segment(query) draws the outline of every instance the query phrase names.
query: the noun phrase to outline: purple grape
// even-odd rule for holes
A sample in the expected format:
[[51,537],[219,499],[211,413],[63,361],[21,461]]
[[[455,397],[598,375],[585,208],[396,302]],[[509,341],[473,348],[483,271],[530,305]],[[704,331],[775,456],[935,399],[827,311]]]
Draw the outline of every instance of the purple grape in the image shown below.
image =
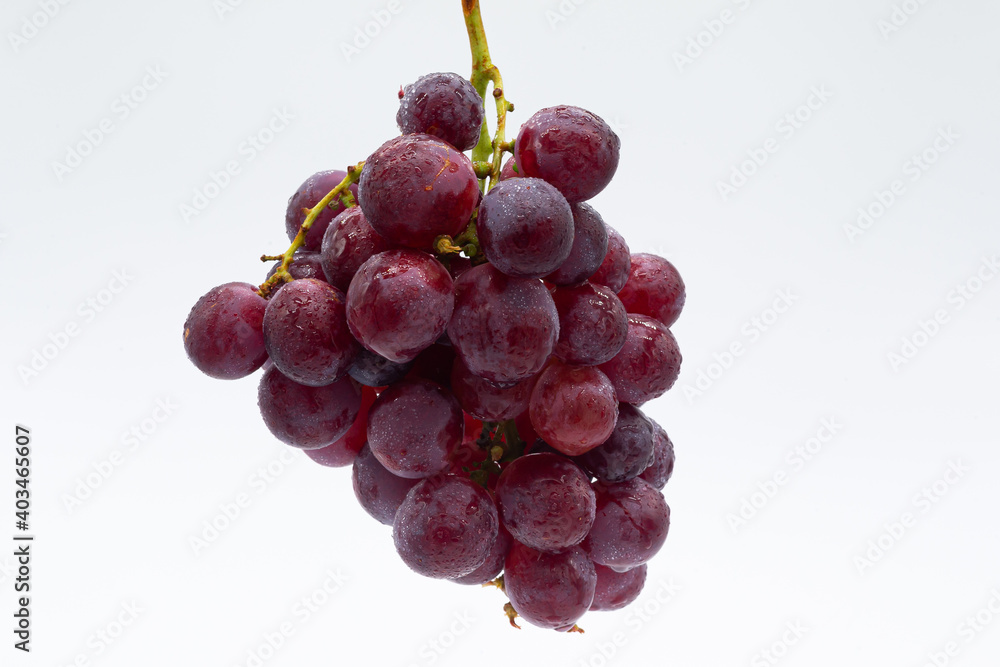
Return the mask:
[[393,538],[397,551],[405,563],[418,574],[436,578],[455,578],[468,575],[484,564],[498,535],[498,519],[495,505],[486,490],[468,479],[450,475],[441,475],[420,481],[410,490],[396,513],[393,525]]
[[184,345],[187,355],[194,365],[205,374],[218,379],[238,379],[249,375],[261,367],[268,357],[264,344],[263,321],[267,301],[257,293],[255,287],[247,283],[232,282],[215,287],[199,299],[189,313],[184,325]]
[[480,205],[476,226],[481,249],[489,262],[506,275],[523,278],[540,278],[559,268],[570,254],[574,241],[574,222],[572,209],[556,188],[542,180],[534,178],[519,178],[499,183],[484,196]]
[[645,315],[657,320],[669,328],[678,318],[683,308],[686,296],[684,283],[676,268],[667,260],[656,255],[642,253],[631,256],[629,277],[623,288],[617,293],[629,312]]
[[[289,199],[286,212],[286,230],[289,240],[294,240],[306,216],[304,209],[313,208],[348,175],[344,170],[320,171],[309,177]],[[307,232],[305,244],[301,247],[308,251],[319,251],[325,231],[330,222],[345,208],[338,200],[333,207],[328,207],[319,213]],[[351,184],[348,188],[356,198],[359,190],[356,184]]]
[[495,493],[501,521],[517,541],[538,551],[557,552],[580,543],[586,536],[593,524],[596,502],[589,478],[573,462],[557,454],[539,453],[522,456],[511,462],[500,476]]
[[[321,265],[319,253],[300,249],[295,252],[287,270],[293,279],[315,279],[324,282],[328,282]],[[272,278],[281,262],[274,262],[267,275],[267,279]],[[273,290],[271,296],[277,293],[286,283],[280,281]]]
[[417,478],[428,477],[449,468],[451,455],[462,442],[464,431],[464,419],[458,402],[446,389],[428,380],[413,378],[400,381],[386,388],[379,396],[369,414],[368,443],[376,457],[391,472],[402,477]]
[[466,228],[479,200],[479,183],[469,159],[446,142],[426,134],[406,135],[389,140],[373,153],[366,162],[359,183],[359,202],[370,225],[390,243],[431,251],[434,239],[440,235],[457,235]]
[[573,246],[567,258],[554,272],[545,277],[545,280],[557,285],[578,285],[593,275],[602,264],[608,248],[608,234],[607,227],[598,213],[585,202],[572,205],[574,229]]
[[586,366],[602,364],[614,358],[624,346],[627,337],[628,323],[625,307],[610,288],[585,282],[581,286],[557,288],[553,294],[553,299],[559,314],[560,328],[559,339],[554,349],[554,354],[567,363]]
[[612,434],[618,415],[618,402],[614,387],[608,377],[596,367],[570,366],[555,360],[543,371],[534,388],[529,403],[529,413],[531,424],[537,434],[558,451],[569,456],[580,455],[604,442]]
[[284,443],[302,449],[316,449],[327,446],[345,436],[357,418],[361,407],[361,387],[350,378],[346,377],[334,383],[319,387],[313,387],[297,383],[283,375],[275,366],[263,373],[258,390],[258,405],[265,424],[274,436]]
[[669,530],[670,510],[661,493],[642,478],[634,478],[625,482],[609,485],[595,483],[597,508],[595,520],[590,532],[582,545],[594,562],[622,572],[647,562],[658,552],[665,542]]
[[340,213],[329,225],[323,237],[319,256],[323,274],[328,282],[344,292],[348,290],[351,280],[362,264],[375,254],[391,249],[391,245],[369,225],[360,207],[354,206]]
[[540,627],[561,630],[572,626],[589,608],[594,598],[597,577],[594,565],[580,547],[572,547],[560,553],[546,553],[538,551],[515,541],[508,554],[505,564],[504,582],[505,590],[515,611],[526,621]]
[[508,277],[489,264],[482,264],[466,271],[455,283],[455,308],[446,332],[458,354],[472,373],[493,382],[517,382],[538,373],[551,353],[559,334],[558,314],[550,294],[541,280]]
[[629,328],[625,344],[620,352],[611,360],[600,366],[614,385],[619,401],[639,405],[660,396],[671,388],[679,375],[682,359],[677,343],[672,333],[660,322],[644,315],[628,314]]
[[375,456],[366,442],[353,462],[352,479],[355,494],[363,509],[382,524],[392,525],[397,510],[411,488],[421,480],[403,478],[389,472]]
[[265,313],[263,325],[265,345],[271,360],[280,371],[294,381],[311,386],[320,386],[337,381],[346,374],[359,348],[347,326],[344,294],[327,283],[314,279],[302,279],[289,282],[269,300]]
[[444,332],[451,317],[454,304],[453,282],[448,272],[440,262],[427,253],[409,249],[383,251],[366,261],[360,268],[352,280],[347,295],[347,322],[354,337],[368,349],[396,363],[412,361],[423,350],[433,344]]
[[648,482],[658,490],[662,490],[671,477],[674,469],[675,457],[673,445],[670,439],[662,427],[654,421],[651,420],[654,430],[654,446],[652,462],[639,476]]
[[513,538],[501,523],[498,527],[498,535],[484,563],[471,573],[451,580],[456,583],[467,585],[481,585],[494,580],[503,570],[506,557],[513,543]]
[[341,438],[322,448],[305,450],[306,455],[313,461],[321,465],[329,467],[344,467],[352,464],[366,441],[366,435],[369,411],[376,398],[374,390],[369,387],[362,387],[360,411],[349,429]]
[[617,293],[624,287],[628,279],[630,270],[630,252],[627,244],[623,237],[612,227],[607,226],[608,238],[608,250],[602,263],[598,269],[590,278],[591,283],[607,286],[613,291]]
[[472,374],[460,357],[455,357],[450,379],[451,389],[465,412],[476,419],[497,422],[512,419],[527,410],[530,396],[536,380],[534,376],[511,385],[499,385]]
[[628,403],[621,403],[615,428],[610,437],[603,443],[578,457],[578,461],[599,480],[605,483],[618,483],[636,477],[649,466],[653,456],[654,442],[654,432],[653,423],[638,409]]
[[348,371],[354,379],[363,385],[370,387],[383,387],[402,379],[409,371],[414,362],[395,363],[362,347]]
[[595,564],[597,579],[596,589],[593,602],[590,607],[590,611],[609,611],[621,609],[630,604],[637,599],[643,588],[647,575],[647,568],[645,564],[635,567],[625,572],[618,572],[602,565]]
[[478,143],[484,118],[484,105],[481,97],[469,81],[455,73],[435,73],[422,76],[404,89],[396,119],[398,125],[403,134],[413,134],[422,133],[438,137],[461,151],[471,150]]
[[618,166],[620,146],[620,140],[603,119],[592,113],[578,107],[562,105],[543,109],[535,113],[521,128],[515,143],[515,157],[519,168],[524,176],[544,179],[559,189],[570,203],[587,200],[599,193],[611,180]]

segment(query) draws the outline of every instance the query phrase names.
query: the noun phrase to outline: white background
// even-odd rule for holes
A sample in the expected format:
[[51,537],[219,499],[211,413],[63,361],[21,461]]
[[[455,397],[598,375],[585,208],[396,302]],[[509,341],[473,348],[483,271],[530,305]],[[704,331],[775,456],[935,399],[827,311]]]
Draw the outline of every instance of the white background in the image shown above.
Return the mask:
[[[811,665],[926,665],[992,666],[1000,655],[1000,534],[998,530],[1000,281],[988,264],[1000,260],[999,4],[985,0],[908,0],[893,24],[894,0],[655,2],[483,0],[486,30],[512,102],[511,133],[538,108],[566,102],[588,108],[613,123],[623,140],[619,175],[592,203],[637,251],[662,253],[676,264],[687,282],[688,306],[674,329],[686,360],[676,388],[646,408],[671,433],[679,462],[665,493],[674,517],[668,544],[650,566],[647,590],[631,609],[585,616],[585,636],[506,627],[500,593],[420,578],[397,560],[389,530],[368,518],[353,499],[349,469],[323,469],[272,440],[256,413],[256,379],[224,383],[201,376],[184,357],[180,328],[191,304],[217,283],[264,279],[258,255],[283,251],[285,200],[310,173],[355,163],[395,134],[396,90],[425,72],[469,70],[460,2],[349,3],[247,0],[222,14],[209,0],[72,2],[43,21],[37,0],[8,0],[2,10],[3,149],[0,259],[8,274],[3,332],[3,413],[8,435],[0,478],[0,540],[13,534],[13,425],[30,426],[33,437],[33,652],[12,650],[12,548],[0,548],[2,665],[247,665],[284,622],[291,633],[276,652],[263,649],[266,665],[379,664],[752,665]],[[203,550],[190,542],[241,495],[250,504]],[[181,213],[231,160],[240,168],[197,215]],[[70,172],[57,168],[102,122],[113,128]],[[260,151],[245,142],[271,124],[275,111],[294,116]],[[838,425],[806,463],[794,461],[826,419]],[[719,188],[737,169],[753,174],[725,197]],[[325,602],[306,616],[296,604],[312,595]],[[862,206],[880,215],[851,233]],[[770,309],[781,292],[791,296],[779,315]]]

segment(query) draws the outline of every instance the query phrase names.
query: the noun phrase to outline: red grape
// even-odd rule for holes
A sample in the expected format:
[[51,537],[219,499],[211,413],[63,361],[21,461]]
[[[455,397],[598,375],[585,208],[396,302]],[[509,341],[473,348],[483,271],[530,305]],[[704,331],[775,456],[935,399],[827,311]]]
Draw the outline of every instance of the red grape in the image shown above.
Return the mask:
[[453,579],[455,583],[467,585],[482,585],[495,579],[503,570],[506,557],[514,540],[501,523],[498,527],[498,535],[484,563],[469,574]]
[[504,586],[514,610],[525,620],[540,627],[554,629],[568,629],[588,610],[594,598],[597,577],[595,567],[580,547],[572,547],[560,553],[544,553],[514,541],[505,561]]
[[348,371],[353,378],[363,385],[370,387],[383,387],[393,383],[403,378],[413,366],[413,362],[397,363],[390,361],[371,351],[361,348]]
[[576,365],[599,365],[612,359],[620,352],[627,338],[628,322],[625,307],[610,288],[585,282],[581,286],[557,288],[552,295],[559,315],[560,329],[559,338],[553,353],[565,362]]
[[650,420],[654,429],[654,446],[652,462],[639,476],[661,491],[672,476],[675,462],[675,456],[672,442],[662,427],[654,421]]
[[331,444],[321,448],[305,450],[308,457],[315,462],[321,465],[331,467],[344,467],[352,464],[363,446],[365,445],[369,411],[376,398],[376,392],[369,387],[362,387],[360,410],[350,429],[340,438]]
[[610,611],[620,609],[630,604],[638,597],[642,590],[647,576],[647,566],[643,564],[623,572],[618,572],[602,565],[595,564],[597,579],[596,589],[593,602],[590,607],[590,611]]
[[643,315],[629,314],[629,327],[625,345],[614,358],[600,366],[614,385],[620,401],[640,405],[665,393],[674,383],[679,375],[682,358],[676,341],[671,331],[658,321]]
[[[317,204],[348,175],[344,170],[321,171],[309,177],[289,199],[286,211],[285,225],[289,240],[294,240],[306,216],[304,209],[311,209]],[[331,220],[344,210],[343,204],[338,201],[332,206],[321,211],[313,222],[307,234],[305,244],[301,247],[308,251],[319,251],[324,233]],[[356,198],[359,189],[355,183],[348,187]]]
[[323,274],[328,282],[344,292],[348,290],[352,278],[363,263],[376,254],[390,249],[391,245],[369,225],[360,206],[354,206],[340,213],[329,225],[323,237],[319,257]]
[[615,429],[606,441],[576,459],[599,480],[606,483],[617,483],[636,477],[649,466],[653,456],[654,442],[654,430],[652,422],[637,408],[627,403],[621,403]]
[[322,387],[312,387],[295,382],[282,374],[276,367],[272,367],[262,375],[258,390],[258,405],[265,424],[275,437],[289,445],[303,449],[315,449],[327,446],[344,436],[358,417],[361,405],[361,386],[348,377]]
[[460,357],[456,357],[451,374],[451,389],[465,412],[480,420],[497,422],[512,419],[526,410],[535,380],[534,376],[510,385],[499,385],[472,374]]
[[600,215],[592,207],[585,203],[572,204],[574,234],[572,248],[565,261],[553,272],[545,277],[546,281],[559,285],[577,285],[586,280],[601,266],[608,249],[608,234],[607,227]]
[[422,76],[412,84],[406,86],[401,97],[396,120],[403,134],[423,133],[439,137],[461,151],[471,150],[478,143],[484,118],[483,100],[469,81],[455,73],[435,73]]
[[558,451],[571,456],[579,455],[599,445],[612,434],[618,415],[618,402],[612,382],[597,368],[572,366],[554,360],[541,375],[531,395],[529,409],[531,423],[537,434]]
[[597,270],[590,278],[590,282],[606,286],[616,293],[622,289],[628,280],[630,269],[630,253],[629,248],[623,237],[612,227],[606,225],[608,234],[608,249],[603,261]]
[[590,532],[582,545],[594,562],[622,572],[647,562],[661,549],[668,534],[670,521],[670,510],[661,493],[642,478],[634,478],[621,483],[608,485],[595,483],[597,515]]
[[375,456],[366,442],[353,462],[352,481],[355,494],[363,509],[382,524],[392,525],[397,510],[411,488],[421,480],[400,477],[389,472]]
[[217,286],[201,297],[192,308],[184,324],[184,346],[189,359],[205,374],[218,379],[238,379],[249,375],[261,367],[268,357],[264,343],[263,322],[267,301],[256,292],[254,286],[246,283],[233,282]]
[[629,313],[643,314],[659,321],[668,328],[678,319],[685,302],[685,285],[676,268],[668,260],[653,254],[640,253],[632,255],[628,280],[618,294]]
[[[325,282],[329,282],[323,271],[319,253],[300,249],[294,253],[287,270],[293,279],[302,279],[313,278]],[[268,280],[276,271],[280,262],[274,262],[267,275]],[[284,286],[285,282],[279,282],[271,292],[272,296]]]

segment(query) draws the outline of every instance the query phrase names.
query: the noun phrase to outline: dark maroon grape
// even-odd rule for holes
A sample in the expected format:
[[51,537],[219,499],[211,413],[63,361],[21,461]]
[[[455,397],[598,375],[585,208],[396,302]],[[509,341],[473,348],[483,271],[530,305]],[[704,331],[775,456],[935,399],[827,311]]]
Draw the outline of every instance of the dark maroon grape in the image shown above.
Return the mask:
[[462,407],[463,411],[479,420],[497,422],[512,419],[527,410],[529,400],[536,378],[532,377],[510,385],[499,385],[472,374],[459,356],[455,358],[451,375],[451,389]]
[[265,424],[274,436],[284,443],[302,449],[315,449],[327,446],[344,436],[358,417],[361,405],[361,386],[348,377],[322,387],[312,387],[295,382],[282,374],[275,366],[263,373],[258,390],[258,405]]
[[539,372],[551,353],[559,334],[558,314],[549,292],[540,280],[508,277],[489,264],[483,264],[466,271],[455,283],[455,308],[447,331],[453,345],[471,372],[492,382],[514,382],[523,380]]
[[374,255],[390,249],[390,244],[374,230],[364,217],[364,213],[358,205],[341,212],[329,225],[323,237],[319,256],[323,274],[329,283],[346,292],[353,277],[362,264]]
[[315,462],[321,465],[331,467],[344,467],[352,464],[363,446],[365,445],[369,411],[376,398],[374,390],[369,387],[363,387],[360,410],[350,429],[340,438],[331,444],[321,448],[306,450],[306,455]]
[[352,477],[354,492],[363,509],[382,524],[392,525],[397,510],[411,488],[421,480],[400,477],[389,472],[375,456],[366,442],[353,462]]
[[515,541],[509,552],[505,563],[504,584],[505,590],[515,611],[526,621],[540,627],[552,629],[568,629],[588,610],[594,598],[597,577],[594,565],[580,547],[572,547],[561,553],[546,553],[538,551]]
[[580,455],[604,442],[612,434],[618,415],[618,402],[612,382],[596,367],[569,366],[557,360],[551,363],[541,375],[533,390],[529,405],[529,412],[531,423],[537,434],[558,451],[569,456]]
[[[300,249],[295,252],[287,270],[293,279],[316,279],[324,282],[328,282],[321,265],[319,253]],[[267,279],[273,276],[281,262],[277,262],[272,265],[267,275]],[[273,295],[284,286],[285,282],[279,282],[270,294]]]
[[428,380],[414,378],[402,380],[386,388],[379,396],[369,414],[368,441],[373,453],[390,472],[403,477],[412,478],[428,477],[449,468],[451,453],[462,443],[464,430],[463,414],[457,401],[446,389]]
[[502,166],[499,176],[499,181],[503,181],[521,177],[521,175],[517,169],[516,161],[512,155]]
[[438,578],[455,578],[470,574],[484,564],[498,535],[498,519],[495,506],[487,491],[470,480],[452,475],[441,475],[421,481],[410,490],[396,513],[393,525],[393,538],[398,553],[408,566],[421,575]]
[[414,362],[395,363],[362,347],[348,371],[353,378],[363,385],[370,387],[383,387],[402,379],[409,371]]
[[630,252],[627,244],[623,237],[612,227],[606,225],[608,234],[608,250],[602,263],[598,269],[589,279],[591,283],[605,285],[615,292],[619,292],[627,282],[630,270]]
[[466,585],[481,585],[494,580],[503,570],[506,557],[514,540],[501,523],[498,527],[498,535],[483,565],[466,575],[453,579],[455,583]]
[[611,180],[618,166],[620,146],[620,140],[604,120],[592,113],[578,107],[562,105],[543,109],[535,113],[521,128],[515,143],[515,157],[519,168],[524,176],[544,179],[559,189],[570,203],[587,200],[599,193]]
[[215,379],[236,379],[249,375],[261,367],[267,358],[264,342],[263,321],[267,301],[257,293],[255,287],[247,283],[232,282],[215,287],[200,298],[192,308],[184,324],[184,347],[189,358],[199,370]]
[[647,568],[645,564],[635,567],[625,572],[618,572],[602,565],[595,564],[597,579],[596,589],[593,602],[590,607],[590,611],[609,611],[621,609],[630,604],[637,599],[643,588],[647,575]]
[[625,482],[608,485],[595,483],[597,506],[596,518],[583,546],[594,562],[622,572],[647,562],[658,552],[665,542],[669,530],[670,510],[661,493],[642,478],[634,478]]
[[673,445],[670,439],[662,427],[654,421],[651,420],[654,430],[654,446],[652,462],[639,476],[661,491],[671,477],[674,469],[675,457]]
[[627,403],[621,403],[615,429],[607,440],[579,457],[578,461],[599,480],[606,483],[617,483],[636,477],[649,466],[653,456],[654,442],[654,430],[652,422],[637,408]]
[[[306,216],[305,209],[313,208],[348,175],[344,170],[320,171],[309,177],[289,199],[286,212],[286,230],[289,240],[294,240]],[[331,220],[345,209],[343,204],[338,201],[332,206],[326,208],[318,214],[307,233],[305,243],[302,247],[309,251],[319,251],[324,233]],[[355,183],[348,187],[356,198],[359,189]]]
[[453,281],[444,266],[431,255],[417,250],[402,249],[386,251],[372,257],[361,266],[352,280],[347,295],[347,321],[351,332],[366,348],[396,363],[403,363],[413,360],[423,350],[433,344],[444,332],[451,317],[454,304]]
[[682,359],[676,340],[670,330],[658,321],[643,315],[630,314],[628,335],[621,351],[611,360],[600,366],[613,383],[619,399],[623,402],[639,405],[662,395],[673,385],[679,375]]
[[545,277],[545,280],[557,285],[576,285],[586,280],[597,271],[603,261],[608,249],[608,236],[607,227],[598,213],[585,202],[572,205],[574,228],[573,246],[567,258],[554,272]]
[[496,500],[502,523],[517,541],[539,551],[556,552],[578,544],[585,538],[593,523],[596,500],[588,477],[573,462],[557,454],[539,453],[522,456],[511,462],[501,475],[496,488]]
[[456,235],[466,228],[479,200],[480,193],[478,181],[469,159],[446,142],[423,133],[394,138],[382,145],[366,161],[359,183],[359,202],[370,225],[390,243],[431,251],[434,239],[440,235]]
[[572,209],[557,189],[543,180],[532,178],[519,178],[499,183],[486,194],[480,204],[476,227],[481,249],[488,260],[500,271],[506,275],[523,278],[540,278],[560,267],[569,255],[574,244],[574,225]]
[[624,346],[628,330],[627,314],[624,306],[610,288],[586,282],[580,286],[557,288],[552,295],[559,315],[560,327],[559,339],[554,349],[554,355],[571,364],[588,366],[601,364],[614,358]]
[[454,349],[450,346],[435,344],[422,351],[413,363],[411,369],[407,375],[411,378],[421,378],[429,380],[446,388],[450,387],[451,370],[456,356]]
[[657,320],[669,328],[679,317],[685,302],[685,285],[675,267],[665,259],[654,254],[639,253],[631,256],[629,279],[618,294],[629,312],[645,315]]
[[396,119],[398,125],[403,134],[421,133],[439,137],[461,151],[471,150],[478,143],[484,117],[484,107],[482,98],[468,80],[454,73],[435,73],[422,76],[404,89]]
[[290,282],[269,300],[265,313],[263,327],[266,347],[269,357],[280,371],[294,381],[311,386],[320,386],[336,381],[345,375],[359,349],[348,328],[343,293],[326,283],[315,279],[303,279]]

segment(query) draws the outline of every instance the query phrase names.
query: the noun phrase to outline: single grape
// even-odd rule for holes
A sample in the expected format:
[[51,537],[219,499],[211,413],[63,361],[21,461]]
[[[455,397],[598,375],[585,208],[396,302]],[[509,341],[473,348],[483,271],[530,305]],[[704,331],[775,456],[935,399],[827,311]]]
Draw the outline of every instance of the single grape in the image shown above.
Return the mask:
[[607,226],[608,238],[608,249],[603,261],[599,268],[589,279],[591,283],[607,286],[616,293],[622,289],[628,280],[630,269],[630,253],[628,245],[622,236],[613,227]]
[[397,363],[384,358],[377,354],[361,347],[348,372],[353,378],[363,385],[370,387],[383,387],[398,381],[405,376],[413,365],[413,362]]
[[414,378],[400,381],[386,388],[379,396],[369,414],[368,443],[376,457],[391,472],[402,477],[413,478],[428,477],[449,468],[451,454],[462,442],[464,430],[463,414],[457,401],[446,389],[428,380]]
[[537,626],[552,629],[562,629],[570,627],[589,609],[595,594],[597,577],[594,565],[580,547],[572,547],[560,553],[544,553],[519,543],[515,540],[505,560],[504,584],[505,590],[515,611],[525,620]]
[[487,491],[470,480],[451,475],[441,475],[422,480],[410,490],[396,513],[393,525],[393,538],[397,551],[405,563],[418,574],[436,578],[455,578],[470,574],[486,562],[498,534],[498,519],[495,506]]
[[238,379],[249,375],[261,367],[268,358],[264,343],[263,322],[267,301],[257,293],[255,287],[247,283],[232,282],[215,287],[199,299],[189,313],[184,325],[184,347],[189,358],[199,370],[213,378],[222,379]]
[[400,477],[389,472],[375,456],[366,442],[353,462],[352,479],[355,494],[363,509],[382,524],[392,525],[397,510],[411,488],[421,480]]
[[431,251],[434,239],[440,235],[455,236],[466,228],[479,200],[480,193],[478,181],[469,159],[446,142],[426,134],[406,135],[389,140],[373,153],[366,162],[359,183],[359,202],[370,225],[390,243]]
[[344,292],[348,290],[352,278],[364,262],[374,255],[391,249],[391,245],[369,225],[360,206],[354,206],[342,212],[332,220],[323,236],[319,256],[323,275],[328,282]]
[[630,604],[637,599],[643,588],[647,575],[647,566],[643,564],[623,572],[618,572],[602,565],[595,564],[597,579],[596,589],[593,602],[590,607],[590,611],[609,611],[621,609]]
[[634,478],[625,482],[608,485],[594,483],[597,510],[594,524],[582,545],[595,563],[623,572],[649,561],[662,547],[668,534],[670,521],[670,510],[661,493],[642,478]]
[[676,340],[670,330],[658,321],[643,315],[629,314],[629,329],[625,344],[620,352],[611,360],[600,366],[614,385],[619,401],[639,405],[660,396],[672,387],[679,375],[682,359]]
[[611,180],[618,166],[620,146],[620,140],[607,123],[597,115],[578,107],[562,105],[543,109],[535,113],[521,128],[515,142],[515,157],[519,168],[524,176],[544,179],[559,189],[570,203],[590,199],[602,190]]
[[552,295],[559,315],[560,327],[559,339],[553,353],[567,363],[586,366],[602,364],[614,358],[624,346],[627,337],[628,323],[625,307],[610,288],[585,282],[581,286],[557,288]]
[[565,261],[553,272],[545,277],[545,280],[557,285],[578,285],[595,273],[602,263],[606,255],[608,247],[608,234],[607,227],[599,213],[586,203],[577,203],[572,205],[574,232],[572,248]]
[[511,535],[501,524],[498,528],[498,535],[484,563],[469,574],[453,579],[455,583],[466,585],[480,585],[485,584],[496,579],[503,570],[506,557],[513,542]]
[[557,454],[539,453],[522,456],[510,463],[500,476],[496,489],[496,499],[502,523],[517,541],[536,550],[547,552],[557,552],[580,543],[586,536],[593,524],[596,502],[589,478],[573,462]]
[[480,204],[476,227],[481,249],[489,262],[506,275],[523,278],[540,278],[559,268],[567,259],[574,245],[574,221],[572,209],[557,189],[543,180],[532,178],[518,178],[499,183],[486,194]]
[[510,156],[502,166],[498,180],[501,181],[522,177],[517,168],[516,162],[513,156]]
[[652,254],[640,253],[631,256],[629,278],[618,294],[629,313],[635,313],[645,315],[657,320],[669,328],[678,318],[683,308],[686,296],[684,283],[676,268],[666,259]]
[[497,422],[512,419],[526,410],[536,377],[533,376],[513,384],[498,385],[471,373],[460,357],[456,357],[451,374],[451,389],[465,412],[480,420]]
[[[289,240],[294,240],[306,216],[305,209],[313,208],[348,175],[345,171],[332,170],[315,173],[306,180],[289,199],[286,212],[286,230]],[[339,200],[333,207],[328,207],[319,213],[307,233],[305,243],[302,247],[308,251],[319,251],[326,228],[337,215],[345,209]],[[357,198],[358,186],[352,183],[349,188],[353,195]]]
[[395,118],[403,134],[422,133],[438,137],[461,151],[471,150],[478,143],[484,117],[483,100],[472,84],[466,79],[454,73],[435,73],[422,76],[412,84],[406,86],[400,99],[400,107]]
[[271,298],[265,311],[263,325],[265,344],[269,357],[280,371],[294,381],[311,386],[320,386],[337,381],[346,374],[358,351],[359,347],[349,330],[346,315],[345,299],[343,293],[326,283],[315,279],[303,279],[290,282]]
[[396,363],[403,363],[414,360],[420,352],[433,344],[443,334],[451,316],[454,304],[453,281],[444,266],[430,254],[411,249],[388,250],[372,257],[361,266],[352,280],[347,293],[347,322],[354,337],[370,350]]
[[274,436],[284,443],[302,449],[315,449],[327,446],[344,436],[358,417],[361,405],[361,386],[348,377],[322,387],[312,387],[295,382],[281,373],[275,366],[263,373],[258,390],[258,405],[265,424]]
[[363,446],[365,445],[369,411],[376,398],[376,392],[370,387],[362,387],[360,410],[350,429],[340,438],[331,444],[321,448],[305,450],[306,455],[312,460],[321,465],[331,467],[344,467],[352,464]]
[[600,445],[579,456],[577,460],[599,480],[606,483],[615,483],[634,478],[647,468],[652,460],[654,447],[654,431],[653,424],[638,408],[626,403],[621,403],[615,428],[610,437]]
[[618,402],[612,382],[596,367],[571,366],[556,360],[551,363],[541,375],[532,393],[529,404],[529,412],[531,423],[537,434],[558,451],[570,457],[582,454],[604,442],[612,434],[618,415]]
[[517,382],[538,373],[551,353],[559,334],[558,314],[550,294],[541,280],[508,277],[489,264],[482,264],[466,271],[455,283],[455,308],[446,332],[458,354],[472,373],[493,382]]
[[671,477],[674,469],[675,459],[673,444],[663,428],[657,423],[651,420],[654,430],[654,446],[652,462],[639,476],[648,482],[658,490],[662,490]]
[[[294,253],[287,270],[293,279],[303,279],[312,278],[324,282],[328,282],[321,265],[319,253],[300,249]],[[268,280],[276,271],[280,262],[274,262],[267,275]],[[284,286],[285,282],[279,282],[271,292],[272,296]]]

